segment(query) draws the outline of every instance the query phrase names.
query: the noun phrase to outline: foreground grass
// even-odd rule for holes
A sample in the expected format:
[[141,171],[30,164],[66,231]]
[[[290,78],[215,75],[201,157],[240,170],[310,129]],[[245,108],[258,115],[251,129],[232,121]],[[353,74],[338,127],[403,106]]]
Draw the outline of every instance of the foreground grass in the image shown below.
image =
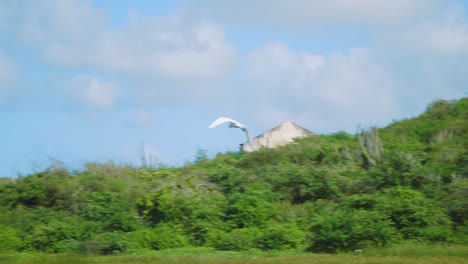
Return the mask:
[[401,245],[392,248],[369,250],[364,250],[361,255],[347,254],[320,254],[289,252],[276,252],[272,253],[256,252],[221,252],[208,249],[182,249],[159,251],[148,251],[116,256],[97,256],[67,255],[59,254],[55,255],[32,253],[20,253],[0,254],[0,264],[60,264],[64,263],[71,264],[77,263],[104,264],[148,264],[153,263],[184,264],[188,263],[201,264],[295,264],[341,264],[345,263],[354,264],[428,264],[444,263],[457,264],[468,263],[468,248],[461,246],[438,246],[416,245]]
[[168,257],[134,256],[91,257],[51,256],[34,258],[23,261],[18,259],[12,262],[3,259],[0,263],[44,264],[81,263],[106,264],[144,264],[157,263],[180,264],[194,263],[195,264],[276,264],[302,264],[306,263],[315,264],[341,264],[345,263],[352,264],[361,264],[365,263],[374,264],[440,264],[444,263],[457,264],[464,264],[468,263],[467,259],[453,256],[435,257],[407,257],[391,256],[387,257],[369,256],[346,256],[342,255],[338,256],[308,255],[300,256],[281,256],[256,258],[252,257],[238,258],[228,258],[208,256],[172,256]]

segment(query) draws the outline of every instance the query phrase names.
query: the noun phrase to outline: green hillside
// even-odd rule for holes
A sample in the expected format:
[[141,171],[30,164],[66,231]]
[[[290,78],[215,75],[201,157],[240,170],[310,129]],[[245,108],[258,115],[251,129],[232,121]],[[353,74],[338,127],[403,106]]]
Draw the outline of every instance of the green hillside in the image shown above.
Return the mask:
[[208,160],[200,152],[195,163],[176,168],[136,168],[111,164],[87,164],[85,170],[75,172],[54,166],[45,171],[13,179],[0,178],[0,251],[76,252],[86,254],[111,254],[149,249],[161,249],[192,246],[211,247],[220,250],[272,250],[295,249],[316,252],[344,252],[373,247],[383,247],[410,241],[432,243],[468,244],[468,97],[453,101],[435,101],[421,116],[396,122],[384,128],[371,128],[354,135],[343,132],[309,137],[275,149],[263,149],[250,153],[225,153]]

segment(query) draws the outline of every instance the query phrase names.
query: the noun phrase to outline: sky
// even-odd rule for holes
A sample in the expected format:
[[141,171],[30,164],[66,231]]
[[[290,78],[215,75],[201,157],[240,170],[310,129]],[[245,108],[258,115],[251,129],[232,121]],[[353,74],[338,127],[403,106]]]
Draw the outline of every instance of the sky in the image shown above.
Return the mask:
[[179,166],[194,160],[198,150],[205,150],[209,157],[228,151],[236,151],[245,138],[241,130],[223,126],[208,130],[209,125],[220,116],[230,117],[247,125],[254,137],[288,119],[320,135],[341,131],[356,133],[358,129],[373,126],[383,127],[394,121],[420,115],[433,100],[459,98],[468,95],[468,1],[416,0],[251,0],[223,1],[211,0],[137,1],[115,0],[1,0],[0,9],[0,176],[15,177],[43,170],[58,162],[72,170],[79,170],[86,163],[103,162],[139,166],[142,153],[156,164]]

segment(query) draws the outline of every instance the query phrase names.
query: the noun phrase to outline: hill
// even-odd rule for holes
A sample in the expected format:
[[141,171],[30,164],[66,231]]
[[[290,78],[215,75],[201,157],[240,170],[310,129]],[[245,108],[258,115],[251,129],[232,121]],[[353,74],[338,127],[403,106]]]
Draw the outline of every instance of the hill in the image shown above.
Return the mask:
[[83,171],[71,171],[57,167],[15,179],[3,178],[0,182],[0,251],[78,252],[86,254],[110,254],[148,249],[161,249],[192,246],[211,247],[220,250],[277,250],[294,248],[314,252],[334,252],[392,245],[406,241],[435,242],[466,244],[468,235],[468,97],[457,100],[432,102],[421,116],[393,123],[383,128],[370,128],[353,135],[343,132],[300,139],[291,144],[273,149],[263,149],[249,153],[223,153],[210,160],[199,154],[195,163],[176,168],[137,168],[107,164],[87,164]]

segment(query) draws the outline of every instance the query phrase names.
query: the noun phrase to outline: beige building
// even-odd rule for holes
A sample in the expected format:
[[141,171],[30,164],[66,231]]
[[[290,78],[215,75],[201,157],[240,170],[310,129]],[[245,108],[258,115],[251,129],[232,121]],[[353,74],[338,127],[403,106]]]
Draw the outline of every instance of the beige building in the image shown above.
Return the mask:
[[[316,134],[292,122],[287,121],[275,127],[256,137],[252,139],[254,147],[254,149],[259,149],[263,147],[272,148],[283,145],[293,142],[294,138],[301,138],[310,136]],[[242,151],[253,151],[251,147],[248,143],[249,142],[244,142],[241,146]]]

